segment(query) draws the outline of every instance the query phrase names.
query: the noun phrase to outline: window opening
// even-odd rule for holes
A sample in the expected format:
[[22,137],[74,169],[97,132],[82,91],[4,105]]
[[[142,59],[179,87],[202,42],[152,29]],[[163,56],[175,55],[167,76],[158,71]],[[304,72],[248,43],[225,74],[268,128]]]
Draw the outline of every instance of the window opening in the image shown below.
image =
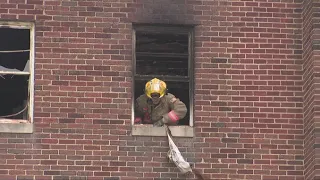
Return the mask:
[[134,27],[134,40],[133,44],[134,50],[134,100],[142,94],[144,93],[144,85],[150,80],[154,78],[158,78],[166,82],[168,88],[168,92],[174,95],[186,104],[188,111],[186,117],[180,120],[178,125],[192,125],[193,105],[193,83],[192,46],[192,27],[176,27],[168,26],[169,27],[148,26],[138,25]]
[[18,28],[7,26],[2,26],[0,25],[0,86],[1,84],[0,92],[0,96],[1,100],[0,105],[0,120],[9,119],[13,119],[28,120],[30,89],[29,91],[30,69],[30,29]]

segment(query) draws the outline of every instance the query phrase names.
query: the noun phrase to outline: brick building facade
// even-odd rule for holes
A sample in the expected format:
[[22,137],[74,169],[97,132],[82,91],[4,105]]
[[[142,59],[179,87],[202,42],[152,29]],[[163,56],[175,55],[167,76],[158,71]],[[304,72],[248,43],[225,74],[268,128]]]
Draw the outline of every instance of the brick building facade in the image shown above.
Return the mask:
[[[0,0],[0,29],[12,29],[23,26],[29,30],[30,44],[30,69],[19,73],[30,77],[28,89],[28,117],[26,121],[21,120],[1,119],[0,127],[0,179],[9,180],[156,180],[185,179],[172,164],[167,161],[168,142],[162,129],[132,125],[132,111],[136,80],[132,72],[136,70],[136,58],[134,42],[138,36],[134,32],[135,27],[143,24],[149,26],[158,25],[155,29],[175,25],[188,27],[188,41],[189,79],[187,87],[190,91],[188,105],[190,112],[189,123],[180,126],[173,130],[176,135],[174,139],[186,159],[208,179],[231,180],[241,179],[264,180],[310,180],[319,178],[319,130],[317,118],[320,110],[318,106],[319,78],[317,71],[320,65],[317,59],[320,54],[320,3],[316,0],[71,0]],[[2,30],[1,54],[8,54],[6,47],[22,38],[17,38],[12,42]],[[0,65],[4,66],[6,56],[2,55],[0,59]],[[3,109],[10,100],[6,99],[1,105]],[[8,80],[7,76],[0,76]]]

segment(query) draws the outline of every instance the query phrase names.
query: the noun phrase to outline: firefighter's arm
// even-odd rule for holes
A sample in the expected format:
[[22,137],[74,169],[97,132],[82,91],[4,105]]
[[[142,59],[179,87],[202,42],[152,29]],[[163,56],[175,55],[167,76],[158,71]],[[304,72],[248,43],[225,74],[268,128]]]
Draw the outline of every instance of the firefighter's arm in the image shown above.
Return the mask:
[[168,101],[171,111],[163,116],[163,121],[165,124],[174,125],[178,123],[178,121],[186,116],[187,110],[186,105],[181,101],[173,95],[171,94],[169,94],[168,97]]
[[142,112],[138,101],[136,99],[135,103],[134,112],[134,124],[141,124],[142,122],[143,116],[143,112]]

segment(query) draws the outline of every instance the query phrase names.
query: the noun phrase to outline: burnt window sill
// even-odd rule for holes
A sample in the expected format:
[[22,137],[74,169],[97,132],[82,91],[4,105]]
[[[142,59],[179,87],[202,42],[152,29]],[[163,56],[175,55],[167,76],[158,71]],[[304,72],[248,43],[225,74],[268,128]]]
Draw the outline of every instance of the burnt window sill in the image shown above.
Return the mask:
[[28,134],[33,133],[34,127],[33,128],[33,123],[30,122],[25,120],[1,120],[0,118],[0,133],[30,133]]
[[[152,125],[133,125],[132,128],[132,135],[135,136],[167,136],[166,132],[164,127],[155,127]],[[173,136],[174,137],[194,137],[194,128],[190,126],[169,126],[170,129]]]

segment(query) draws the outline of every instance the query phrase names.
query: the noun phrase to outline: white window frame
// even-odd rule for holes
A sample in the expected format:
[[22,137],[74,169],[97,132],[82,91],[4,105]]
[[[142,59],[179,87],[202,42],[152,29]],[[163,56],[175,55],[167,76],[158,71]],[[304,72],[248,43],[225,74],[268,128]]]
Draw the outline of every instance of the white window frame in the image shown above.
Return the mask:
[[0,133],[33,133],[33,128],[34,130],[33,124],[34,94],[34,57],[35,51],[34,53],[35,35],[35,26],[33,22],[28,22],[10,21],[12,22],[4,21],[0,21],[0,28],[3,27],[15,29],[29,29],[30,31],[30,39],[29,60],[29,72],[5,71],[0,71],[0,75],[3,74],[17,74],[21,75],[25,74],[29,74],[29,83],[28,87],[29,91],[28,110],[28,116],[27,120],[15,120],[3,118],[0,118]]
[[[189,90],[189,104],[187,104],[188,108],[190,112],[189,119],[189,126],[184,125],[178,126],[168,126],[171,130],[173,136],[180,137],[194,137],[194,58],[193,54],[194,49],[193,44],[193,38],[194,34],[193,27],[189,26],[188,27],[184,27],[160,25],[146,25],[140,24],[138,26],[133,25],[132,32],[132,56],[133,60],[132,67],[133,70],[132,75],[132,100],[131,107],[132,111],[131,116],[132,136],[166,136],[165,127],[153,127],[153,125],[147,124],[134,124],[134,108],[135,100],[134,96],[135,86],[135,81],[136,71],[135,73],[136,65],[136,46],[135,48],[136,40],[136,31],[140,29],[146,30],[150,28],[150,32],[154,31],[169,32],[178,32],[177,30],[185,31],[188,35],[189,59],[188,58],[189,64],[189,88],[192,90]],[[148,76],[143,77],[143,75],[139,76],[143,78],[148,78]]]

